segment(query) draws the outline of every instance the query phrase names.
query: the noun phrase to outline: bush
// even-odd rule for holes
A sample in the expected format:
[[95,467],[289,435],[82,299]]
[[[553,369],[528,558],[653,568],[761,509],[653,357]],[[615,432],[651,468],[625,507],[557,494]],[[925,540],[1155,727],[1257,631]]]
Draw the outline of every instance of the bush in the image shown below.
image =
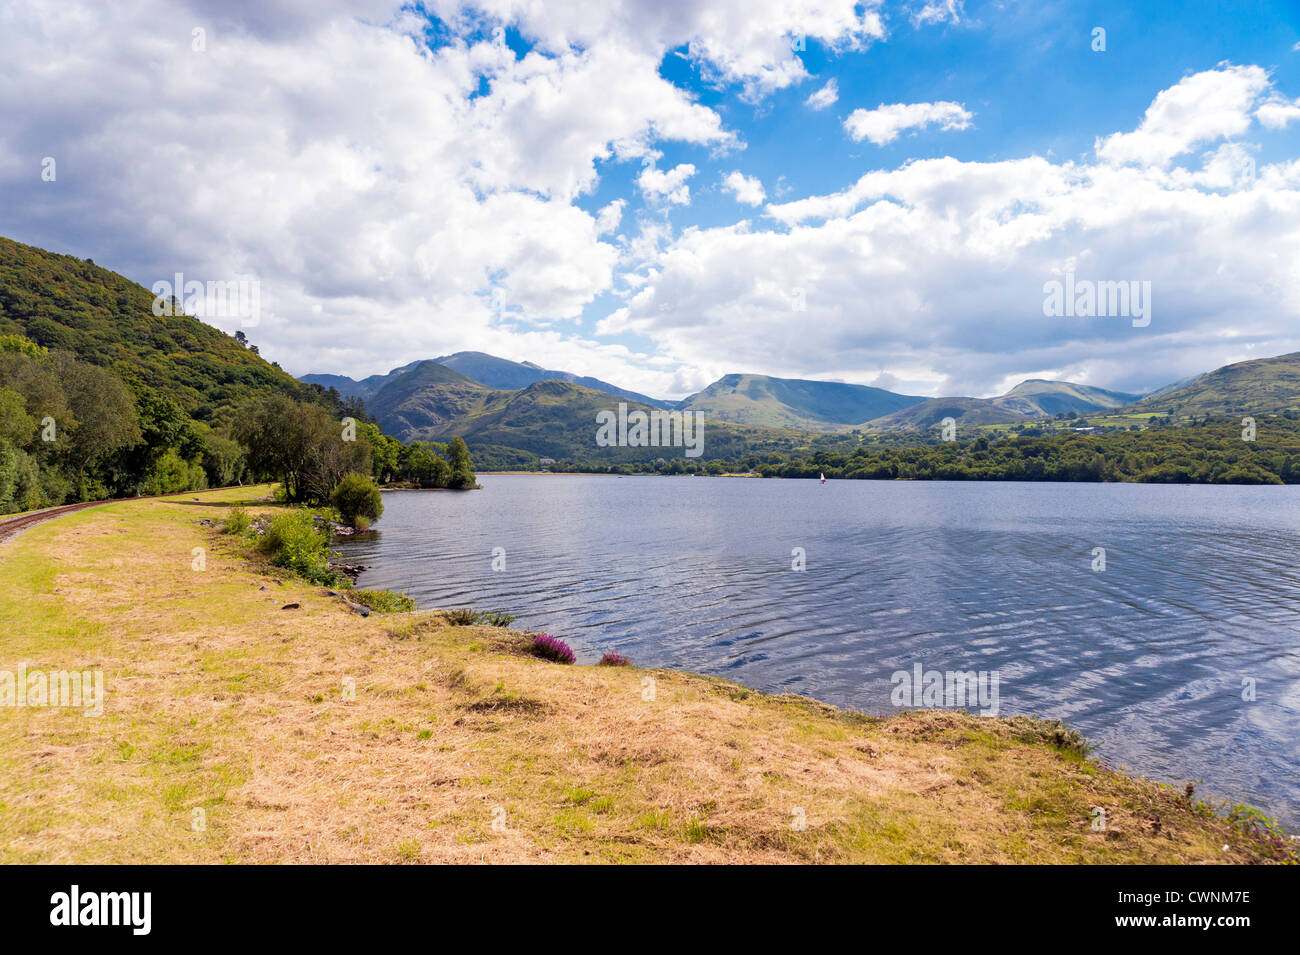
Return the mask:
[[606,652],[599,661],[598,665],[603,666],[632,666],[631,660],[624,656],[615,652]]
[[250,519],[243,505],[235,505],[223,523],[221,529],[224,534],[241,534],[248,530],[250,523]]
[[498,627],[507,627],[516,619],[513,615],[500,611],[492,611],[490,612],[480,612],[475,615],[474,623],[482,625],[488,625]]
[[168,494],[190,490],[202,490],[208,486],[206,473],[200,464],[185,459],[174,449],[168,448],[150,469],[141,488],[142,493],[148,495],[157,495]]
[[279,515],[272,519],[258,543],[258,550],[269,556],[272,565],[284,568],[309,581],[329,585],[337,583],[337,576],[329,565],[328,539],[326,533],[316,528],[311,511],[294,509]]
[[355,472],[345,475],[330,495],[330,501],[344,521],[357,528],[359,519],[369,521],[378,520],[383,511],[383,506],[381,493],[370,477]]
[[446,613],[448,621],[452,626],[468,626],[472,625],[476,622],[478,615],[475,611],[469,608],[461,608],[448,611]]
[[351,592],[350,597],[355,601],[362,604],[379,613],[396,613],[409,612],[415,610],[415,601],[409,596],[396,592],[384,590],[359,590]]
[[534,636],[530,646],[531,652],[536,656],[556,662],[566,664],[574,664],[576,657],[571,648],[562,640],[548,634],[542,633]]

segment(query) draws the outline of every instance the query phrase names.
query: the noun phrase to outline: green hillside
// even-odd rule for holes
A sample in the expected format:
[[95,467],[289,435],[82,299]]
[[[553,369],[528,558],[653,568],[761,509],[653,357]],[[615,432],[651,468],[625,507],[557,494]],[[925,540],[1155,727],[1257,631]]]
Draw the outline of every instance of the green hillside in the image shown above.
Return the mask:
[[56,254],[0,237],[0,334],[19,334],[49,349],[69,351],[80,360],[106,368],[129,384],[144,384],[175,401],[191,418],[208,420],[219,405],[233,406],[253,394],[274,392],[305,401],[313,395],[311,389],[220,330],[186,314],[158,317],[153,314],[154,293],[118,274],[72,256]]
[[798,429],[812,431],[843,430],[924,401],[921,397],[901,395],[874,387],[836,382],[778,378],[755,374],[729,374],[681,402],[678,407],[701,412],[712,419],[754,426]]
[[[444,441],[455,434],[466,438],[480,467],[513,467],[534,465],[539,457],[610,464],[672,458],[685,459],[685,447],[601,447],[596,444],[597,412],[615,411],[622,402],[630,413],[638,410],[649,414],[660,409],[566,381],[544,380],[514,391],[488,389],[435,362],[427,361],[389,384],[372,398],[369,409],[386,431],[406,441]],[[804,446],[809,435],[795,431],[749,427],[723,422],[706,421],[703,426],[703,447],[699,460],[733,457],[750,452],[785,451]]]
[[367,401],[367,410],[386,432],[404,440],[425,439],[444,434],[465,416],[477,413],[495,392],[457,372],[431,360],[425,360],[391,380]]
[[1064,381],[1054,381],[1039,379],[1030,379],[1021,383],[1002,396],[992,399],[993,404],[1005,410],[1032,416],[1052,416],[1073,411],[1084,414],[1120,407],[1138,400],[1140,395],[1113,391]]
[[364,419],[360,411],[326,389],[303,384],[261,357],[241,333],[234,337],[183,313],[154,315],[154,293],[88,261],[52,253],[0,238],[0,513],[139,494],[163,494],[275,477],[294,499],[324,502],[349,472],[370,473],[429,486],[472,487],[468,456],[456,448],[405,448],[362,419],[344,427],[343,418]]
[[1300,352],[1241,362],[1225,366],[1195,378],[1182,386],[1169,391],[1158,392],[1128,407],[1124,411],[1169,414],[1176,420],[1209,415],[1254,415],[1300,409]]
[[938,427],[944,418],[951,417],[961,426],[1014,423],[1027,420],[1029,416],[1024,413],[999,407],[990,399],[962,397],[945,397],[925,400],[918,404],[868,422],[866,427],[871,430],[896,430],[927,429]]
[[544,369],[531,362],[517,362],[480,352],[466,351],[436,358],[413,362],[382,375],[373,375],[358,381],[346,376],[330,374],[310,374],[302,376],[301,381],[335,388],[342,396],[358,396],[370,404],[380,391],[414,368],[428,361],[444,366],[489,389],[514,391],[543,380],[562,380],[659,408],[672,408],[676,402],[657,399],[624,389],[595,378],[579,376],[569,372]]

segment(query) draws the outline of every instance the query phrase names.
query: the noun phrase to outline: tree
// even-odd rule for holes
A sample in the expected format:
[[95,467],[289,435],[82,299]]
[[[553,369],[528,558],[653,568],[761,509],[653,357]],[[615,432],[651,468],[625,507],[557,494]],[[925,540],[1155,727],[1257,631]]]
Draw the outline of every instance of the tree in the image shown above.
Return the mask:
[[234,425],[235,438],[248,449],[248,464],[257,475],[279,478],[287,499],[294,502],[325,503],[345,474],[352,471],[369,472],[371,465],[371,445],[359,430],[354,440],[345,440],[344,427],[319,405],[297,402],[283,396],[273,395],[246,403],[237,412]]
[[477,486],[472,467],[469,449],[462,437],[455,436],[448,445],[447,454],[452,473],[446,487],[457,489],[465,489]]
[[333,491],[330,497],[331,503],[345,521],[354,527],[362,527],[379,518],[384,510],[381,493],[370,477],[353,472],[345,475]]

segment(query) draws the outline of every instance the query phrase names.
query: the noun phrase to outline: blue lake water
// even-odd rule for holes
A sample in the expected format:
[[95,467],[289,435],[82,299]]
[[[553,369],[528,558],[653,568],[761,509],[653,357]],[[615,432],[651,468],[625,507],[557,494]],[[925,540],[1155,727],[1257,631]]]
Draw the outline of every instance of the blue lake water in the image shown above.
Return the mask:
[[[378,536],[343,545],[344,554],[369,566],[360,585],[404,590],[425,607],[469,606],[513,612],[518,626],[561,636],[589,663],[614,649],[638,663],[717,674],[763,690],[798,693],[872,713],[893,713],[891,674],[921,664],[927,670],[997,672],[1001,713],[1063,718],[1098,743],[1101,760],[1169,783],[1199,782],[1198,793],[1253,804],[1296,828],[1300,812],[1300,488],[1106,484],[808,481],[708,478],[482,475],[474,492],[387,492]],[[504,548],[505,570],[493,570],[493,549]],[[1106,570],[1093,570],[1097,547],[1105,548]],[[803,548],[806,570],[793,570],[795,548]],[[1243,700],[1245,681],[1253,681],[1255,700]]]

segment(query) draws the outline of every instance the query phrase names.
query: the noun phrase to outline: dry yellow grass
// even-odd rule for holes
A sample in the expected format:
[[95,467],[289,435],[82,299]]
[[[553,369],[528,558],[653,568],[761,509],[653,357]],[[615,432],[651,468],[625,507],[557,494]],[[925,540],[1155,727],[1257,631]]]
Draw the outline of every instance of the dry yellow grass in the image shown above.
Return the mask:
[[[98,719],[68,709],[0,708],[0,861],[57,863],[364,862],[1250,862],[1274,859],[1275,849],[1163,787],[1126,777],[1036,740],[1034,724],[931,711],[874,720],[799,698],[765,696],[717,679],[665,671],[556,665],[520,653],[521,637],[495,628],[451,626],[436,612],[360,618],[321,588],[280,578],[252,562],[244,545],[196,523],[266,493],[254,488],[110,505],[39,525],[0,547],[0,668],[104,669],[108,703]],[[1094,806],[1107,812],[1106,831],[1092,831]],[[192,569],[194,547],[206,548],[206,570]]]

